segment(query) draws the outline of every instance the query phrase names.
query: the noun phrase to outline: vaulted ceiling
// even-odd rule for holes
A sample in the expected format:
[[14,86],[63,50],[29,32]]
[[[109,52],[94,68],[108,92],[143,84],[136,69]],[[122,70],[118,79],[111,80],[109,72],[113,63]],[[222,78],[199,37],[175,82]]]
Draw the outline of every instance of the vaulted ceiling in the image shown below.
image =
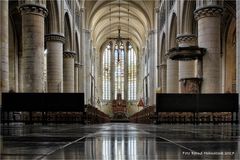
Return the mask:
[[147,38],[148,33],[153,27],[154,8],[156,1],[154,0],[85,0],[86,18],[86,26],[92,33],[91,37],[93,41],[93,44],[96,49],[100,49],[105,43],[109,41],[109,38],[116,38],[118,35],[118,29],[120,28],[121,38],[129,38],[132,43],[135,47],[139,48],[144,45]]

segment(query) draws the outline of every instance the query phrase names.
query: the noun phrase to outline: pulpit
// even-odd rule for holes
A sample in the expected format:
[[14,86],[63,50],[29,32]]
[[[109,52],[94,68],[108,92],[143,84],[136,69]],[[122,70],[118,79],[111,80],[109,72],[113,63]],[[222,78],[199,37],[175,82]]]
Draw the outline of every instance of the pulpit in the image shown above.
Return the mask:
[[117,98],[115,101],[114,99],[112,103],[113,119],[118,120],[128,119],[127,118],[127,104],[126,100],[122,100],[121,93],[119,93],[117,94]]

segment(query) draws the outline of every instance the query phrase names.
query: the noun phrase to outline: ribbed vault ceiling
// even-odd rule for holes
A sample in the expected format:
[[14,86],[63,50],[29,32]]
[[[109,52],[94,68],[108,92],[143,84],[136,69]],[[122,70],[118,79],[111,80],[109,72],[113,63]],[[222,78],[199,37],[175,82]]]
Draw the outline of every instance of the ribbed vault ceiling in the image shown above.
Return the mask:
[[[135,47],[139,48],[144,45],[149,31],[150,31],[153,26],[153,20],[154,8],[155,0],[85,0],[86,15],[86,27],[90,29],[94,47],[99,50],[105,43],[109,41],[109,38],[115,38],[118,36],[118,32],[119,26],[121,31],[121,38],[129,38],[132,43]],[[120,20],[118,19],[120,14]]]

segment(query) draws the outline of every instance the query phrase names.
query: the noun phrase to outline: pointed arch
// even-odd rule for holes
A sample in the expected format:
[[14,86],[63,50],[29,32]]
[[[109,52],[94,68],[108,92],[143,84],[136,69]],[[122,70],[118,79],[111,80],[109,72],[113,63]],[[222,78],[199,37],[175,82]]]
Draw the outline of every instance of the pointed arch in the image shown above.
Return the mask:
[[227,27],[226,26],[225,41],[225,62],[225,73],[224,82],[225,80],[224,88],[224,92],[226,92],[235,93],[236,91],[236,19],[233,17],[232,17]]
[[161,46],[161,50],[160,65],[160,84],[162,93],[165,93],[166,91],[166,66],[167,62],[166,61],[166,40],[164,31],[162,35]]
[[72,42],[71,25],[69,16],[67,12],[66,12],[64,16],[64,32],[65,38],[64,51],[68,51],[66,50],[70,51],[71,50]]
[[177,44],[176,43],[177,29],[177,18],[176,13],[173,13],[171,19],[170,27],[169,36],[170,37],[169,40],[169,48],[177,47],[176,46]]
[[[167,93],[178,93],[179,89],[179,81],[178,70],[179,68],[178,63],[179,65],[178,61],[174,61],[170,59],[167,59]],[[170,29],[168,35],[169,33],[169,39],[168,43],[169,45],[169,49],[177,46],[176,40],[177,32],[177,17],[175,13],[173,13],[172,16],[170,25]]]
[[160,59],[160,64],[166,64],[166,55],[165,57],[166,53],[166,48],[165,37],[165,33],[163,33],[162,36],[161,44]]
[[9,46],[9,53],[8,57],[9,65],[8,67],[9,71],[9,90],[16,92],[18,91],[19,79],[18,74],[19,76],[19,53],[18,55],[19,50],[18,43],[19,45],[18,38],[16,28],[17,26],[15,25],[13,17],[10,16],[9,19],[9,44],[12,44],[10,45]]
[[184,25],[180,26],[181,28],[181,33],[186,34],[197,34],[197,23],[195,19],[194,18],[194,13],[193,13],[196,8],[196,1],[191,1],[185,0],[183,4],[182,14],[182,18],[181,19],[182,23],[180,23]]
[[75,45],[73,46],[75,46],[74,50],[75,50],[77,54],[76,59],[77,62],[80,62],[80,54],[79,56],[80,52],[80,48],[79,45],[80,45],[78,33],[76,31],[75,33]]
[[46,6],[48,10],[48,16],[46,18],[47,25],[45,26],[46,28],[45,34],[46,32],[46,34],[53,33],[60,33],[60,14],[58,5],[58,1],[54,0],[50,0],[52,1],[47,1],[47,5]]

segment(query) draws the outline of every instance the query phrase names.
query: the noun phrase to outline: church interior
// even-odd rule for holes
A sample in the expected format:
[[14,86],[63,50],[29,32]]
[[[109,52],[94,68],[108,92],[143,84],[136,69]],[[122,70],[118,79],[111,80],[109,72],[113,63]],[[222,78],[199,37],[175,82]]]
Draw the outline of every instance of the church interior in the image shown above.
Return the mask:
[[103,160],[176,159],[240,159],[240,127],[239,123],[240,61],[240,1],[236,0],[0,0],[0,110],[1,114],[0,151],[0,159],[70,159]]

